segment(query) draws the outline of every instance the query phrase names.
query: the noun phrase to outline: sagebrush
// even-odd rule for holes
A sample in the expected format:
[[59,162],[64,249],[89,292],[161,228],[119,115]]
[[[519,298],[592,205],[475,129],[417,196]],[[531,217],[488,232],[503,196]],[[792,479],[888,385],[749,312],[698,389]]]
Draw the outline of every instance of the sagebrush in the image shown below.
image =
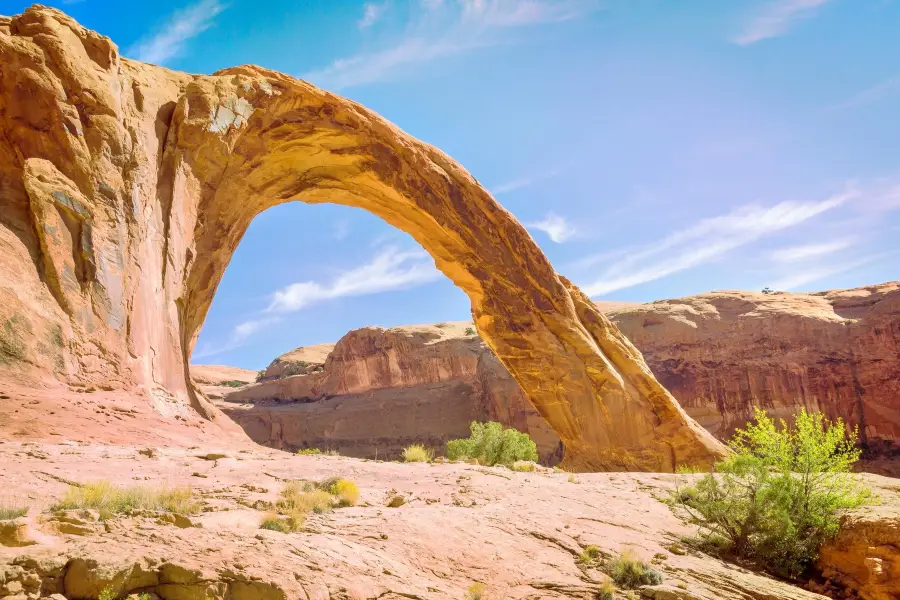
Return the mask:
[[447,443],[447,457],[452,460],[476,459],[480,464],[491,466],[496,465],[503,465],[510,466],[518,461],[538,461],[538,454],[536,444],[528,435],[511,428],[505,428],[498,422],[490,422],[484,423],[472,422],[470,426],[470,437],[451,441]]
[[741,558],[754,560],[776,574],[795,578],[803,574],[817,556],[819,546],[838,532],[841,510],[857,507],[872,497],[851,472],[852,465],[860,458],[860,450],[856,447],[857,429],[848,431],[841,419],[831,422],[821,414],[801,410],[790,424],[781,419],[778,424],[762,410],[756,408],[754,421],[743,430],[738,430],[729,444],[734,452],[692,486],[678,489],[675,498],[702,527],[701,536],[716,542],[709,545]]

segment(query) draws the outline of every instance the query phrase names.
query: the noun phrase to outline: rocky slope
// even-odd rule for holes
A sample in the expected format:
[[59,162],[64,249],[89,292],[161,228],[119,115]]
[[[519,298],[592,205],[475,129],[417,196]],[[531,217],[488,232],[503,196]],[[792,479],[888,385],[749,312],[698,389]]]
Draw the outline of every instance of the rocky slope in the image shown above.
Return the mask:
[[[717,436],[727,438],[750,418],[755,405],[784,418],[804,406],[860,425],[861,434],[874,450],[889,449],[900,440],[900,284],[895,282],[855,289],[810,294],[734,292],[719,292],[640,305],[604,304],[599,305],[641,351],[657,378],[667,386],[690,415]],[[476,336],[465,334],[470,322],[440,325],[390,329],[368,328],[350,332],[335,346],[331,357],[304,362],[307,375],[278,380],[292,360],[288,354],[273,362],[272,381],[230,392],[220,406],[258,442],[287,450],[316,445],[356,456],[393,455],[409,442],[418,441],[440,447],[446,439],[463,435],[471,419],[495,419],[533,435],[545,461],[558,457],[559,440],[485,345]],[[897,470],[890,460],[869,460],[868,468],[888,474]]]
[[[0,540],[21,546],[0,545],[0,597],[21,600],[58,593],[69,599],[95,599],[110,585],[121,599],[129,592],[153,593],[166,600],[282,600],[305,598],[316,600],[459,600],[474,583],[485,584],[485,597],[496,599],[595,599],[606,575],[597,567],[579,562],[579,554],[593,544],[605,558],[629,549],[663,573],[663,584],[642,589],[641,597],[662,600],[812,600],[824,597],[684,548],[678,537],[696,533],[660,500],[672,487],[673,475],[528,473],[458,464],[397,464],[327,456],[293,456],[259,447],[253,450],[205,445],[190,450],[133,445],[35,444],[9,443],[0,445],[0,489],[30,509],[24,518],[0,523]],[[77,484],[105,478],[117,485],[190,485],[203,505],[199,515],[168,519],[150,511],[98,521],[92,512],[55,515],[45,510],[65,493],[68,481]],[[878,546],[861,543],[871,528],[848,527],[842,535],[857,542],[835,545],[836,554],[823,553],[823,565],[835,582],[846,581],[866,600],[888,600],[900,594],[896,537]],[[355,481],[361,492],[359,505],[311,516],[300,532],[287,534],[259,529],[260,520],[288,479],[319,481],[336,475]],[[889,479],[866,476],[882,497],[879,516],[883,524],[898,523],[900,503]],[[405,502],[395,509],[386,505],[399,495]],[[16,536],[1,535],[14,527]]]
[[476,329],[566,444],[566,463],[578,470],[605,469],[673,470],[679,463],[709,465],[724,449],[686,414],[650,373],[638,352],[574,285],[558,274],[527,232],[465,169],[440,151],[414,139],[366,108],[289,76],[251,65],[225,69],[212,75],[190,75],[122,58],[115,43],[54,9],[35,5],[20,15],[0,18],[0,293],[0,381],[27,382],[32,388],[59,383],[82,390],[111,390],[161,411],[191,411],[213,420],[219,412],[194,391],[186,363],[226,266],[253,217],[271,207],[290,201],[338,203],[363,208],[411,235],[434,258],[437,268],[469,295]]

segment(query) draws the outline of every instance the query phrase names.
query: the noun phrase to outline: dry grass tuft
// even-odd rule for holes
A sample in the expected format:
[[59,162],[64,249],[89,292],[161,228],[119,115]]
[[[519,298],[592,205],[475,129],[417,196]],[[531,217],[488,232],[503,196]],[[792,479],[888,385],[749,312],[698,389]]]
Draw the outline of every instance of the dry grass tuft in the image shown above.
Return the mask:
[[194,499],[192,488],[185,486],[169,487],[146,487],[142,486],[124,487],[116,486],[105,480],[101,480],[77,486],[70,486],[62,499],[53,506],[53,510],[92,509],[99,511],[103,515],[116,515],[138,510],[144,510],[183,514],[191,514],[199,512],[201,508],[201,503]]
[[424,447],[422,444],[414,444],[404,449],[403,454],[404,462],[431,462],[433,459],[433,451]]

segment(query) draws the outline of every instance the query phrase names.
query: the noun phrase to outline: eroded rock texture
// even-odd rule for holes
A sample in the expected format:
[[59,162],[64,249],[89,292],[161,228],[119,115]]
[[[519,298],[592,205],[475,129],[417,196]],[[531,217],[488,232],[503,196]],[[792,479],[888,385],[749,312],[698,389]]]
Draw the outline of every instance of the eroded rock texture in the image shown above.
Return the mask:
[[[537,444],[543,462],[556,464],[563,455],[560,439],[534,409],[520,387],[466,321],[388,329],[368,327],[349,332],[337,344],[303,347],[277,358],[265,372],[268,379],[237,389],[214,386],[220,381],[207,378],[203,390],[258,443],[285,450],[315,447],[324,450],[337,450],[343,455],[371,458],[397,458],[407,444],[422,443],[442,453],[445,441],[468,436],[471,421],[496,420],[530,434]],[[195,380],[214,367],[194,365],[191,369]],[[323,352],[325,346],[331,347],[330,355]]]
[[608,314],[622,332],[640,349],[654,374],[675,396],[690,415],[717,436],[727,438],[750,418],[756,405],[775,415],[785,417],[804,407],[860,426],[860,436],[874,446],[884,441],[900,443],[900,281],[854,289],[807,294],[780,293],[769,295],[752,292],[718,292],[618,309]]
[[[900,433],[900,283],[895,282],[854,289],[807,294],[736,292],[719,292],[646,304],[597,303],[641,351],[657,378],[669,388],[691,417],[723,440],[753,417],[753,407],[762,407],[775,416],[787,418],[803,407],[858,426],[868,448],[864,469],[887,474],[899,473],[895,459]],[[266,372],[270,380],[238,390],[223,388],[212,392],[229,400],[221,404],[256,442],[287,449],[318,445],[362,457],[395,453],[408,443],[421,442],[440,448],[445,440],[465,434],[470,420],[497,420],[533,435],[543,458],[552,461],[560,441],[527,400],[517,384],[479,339],[466,333],[467,322],[385,330],[374,328],[351,331],[337,344],[303,348],[278,358]],[[373,422],[378,411],[402,416]],[[333,359],[324,358],[333,347]]]
[[627,469],[672,470],[679,463],[707,464],[720,450],[720,445],[690,418],[654,378],[634,347],[576,288],[557,275],[527,233],[461,166],[434,148],[418,142],[365,108],[285,75],[250,66],[227,69],[210,76],[193,76],[123,59],[114,44],[53,9],[33,7],[21,15],[0,21],[0,219],[2,367],[5,377],[41,379],[52,375],[74,386],[140,391],[162,411],[188,405],[211,417],[215,411],[191,386],[186,363],[224,269],[250,221],[264,209],[287,201],[328,202],[362,207],[411,235],[432,255],[438,268],[469,295],[478,332],[566,444],[566,464],[573,469]]

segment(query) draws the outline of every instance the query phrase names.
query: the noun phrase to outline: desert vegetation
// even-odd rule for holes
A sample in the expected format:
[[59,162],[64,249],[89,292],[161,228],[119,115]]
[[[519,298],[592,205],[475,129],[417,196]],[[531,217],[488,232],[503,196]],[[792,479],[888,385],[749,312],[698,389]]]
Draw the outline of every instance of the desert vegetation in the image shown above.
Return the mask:
[[359,499],[359,490],[354,482],[341,478],[332,478],[320,482],[298,481],[288,481],[282,490],[274,510],[264,515],[260,523],[260,528],[287,533],[299,531],[303,526],[309,514],[323,514],[337,508],[355,505]]
[[238,380],[226,380],[219,383],[219,385],[226,387],[231,387],[235,388],[242,387],[249,384],[249,382],[242,381]]
[[803,574],[816,557],[819,546],[838,532],[841,511],[859,506],[870,499],[871,495],[851,472],[852,465],[860,458],[860,451],[856,446],[857,430],[848,431],[841,419],[831,422],[819,413],[799,412],[791,423],[770,419],[763,410],[756,409],[755,420],[742,430],[738,430],[729,444],[734,453],[715,465],[714,471],[685,487],[679,485],[675,493],[675,502],[687,510],[690,518],[701,527],[697,541],[702,549],[752,561],[778,575],[795,578]]
[[447,457],[452,460],[476,459],[480,464],[489,466],[498,465],[510,466],[519,461],[538,461],[538,456],[536,444],[528,435],[511,428],[504,428],[502,424],[495,422],[480,423],[472,422],[470,426],[470,437],[451,441],[447,443]]
[[28,512],[27,506],[23,506],[13,502],[4,502],[0,504],[0,521],[15,519],[26,515]]
[[91,509],[99,511],[101,517],[124,514],[139,510],[143,510],[184,514],[192,514],[200,511],[201,505],[195,498],[190,487],[185,486],[171,487],[149,487],[139,486],[125,487],[113,485],[109,481],[102,480],[78,485],[70,486],[64,496],[51,509],[56,510]]
[[403,451],[403,458],[404,462],[431,462],[433,459],[433,451],[420,444],[415,444],[405,448]]

